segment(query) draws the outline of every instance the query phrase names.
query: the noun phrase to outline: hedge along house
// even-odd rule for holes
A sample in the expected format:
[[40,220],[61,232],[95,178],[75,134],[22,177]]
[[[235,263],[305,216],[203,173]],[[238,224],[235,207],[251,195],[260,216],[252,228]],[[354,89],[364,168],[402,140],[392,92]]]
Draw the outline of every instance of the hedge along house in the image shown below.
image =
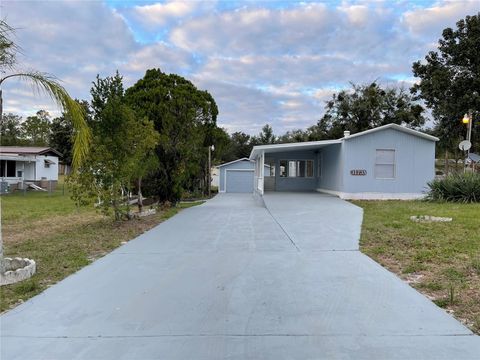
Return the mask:
[[[218,166],[219,172],[219,192],[242,193],[254,193],[254,172],[255,162],[246,158],[241,158]],[[267,171],[269,170],[268,166],[264,165]]]
[[[351,135],[347,131],[342,139],[309,142],[254,146],[249,159],[255,161],[254,181],[256,193],[262,194],[266,191],[317,191],[336,195],[345,199],[413,199],[423,197],[428,183],[435,177],[435,144],[439,138],[395,124],[390,124]],[[265,172],[264,164],[270,165],[269,171]]]
[[54,189],[58,181],[58,168],[60,153],[54,149],[47,147],[29,147],[7,146],[0,146],[0,178],[3,183],[9,183],[11,192],[23,184],[23,182],[33,184],[41,187]]

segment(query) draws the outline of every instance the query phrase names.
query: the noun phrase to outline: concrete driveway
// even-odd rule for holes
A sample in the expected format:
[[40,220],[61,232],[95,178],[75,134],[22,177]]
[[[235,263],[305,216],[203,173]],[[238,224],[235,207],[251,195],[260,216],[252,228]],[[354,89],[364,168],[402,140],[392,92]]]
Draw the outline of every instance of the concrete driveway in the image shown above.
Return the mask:
[[479,359],[480,339],[434,304],[357,250],[362,214],[361,209],[336,198],[317,194],[272,193],[265,196],[265,204],[246,194],[222,194],[200,206],[188,209],[118,249],[1,317],[1,359]]

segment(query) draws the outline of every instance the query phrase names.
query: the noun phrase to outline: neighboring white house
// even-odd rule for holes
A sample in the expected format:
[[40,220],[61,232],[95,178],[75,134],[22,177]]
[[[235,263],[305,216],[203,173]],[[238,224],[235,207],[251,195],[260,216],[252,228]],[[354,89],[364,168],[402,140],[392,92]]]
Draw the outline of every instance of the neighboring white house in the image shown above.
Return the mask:
[[52,190],[56,186],[58,179],[58,168],[60,153],[52,148],[46,147],[31,147],[9,146],[0,146],[0,178],[1,182],[9,184],[11,190],[15,189],[23,183],[28,182],[43,187],[51,186]]

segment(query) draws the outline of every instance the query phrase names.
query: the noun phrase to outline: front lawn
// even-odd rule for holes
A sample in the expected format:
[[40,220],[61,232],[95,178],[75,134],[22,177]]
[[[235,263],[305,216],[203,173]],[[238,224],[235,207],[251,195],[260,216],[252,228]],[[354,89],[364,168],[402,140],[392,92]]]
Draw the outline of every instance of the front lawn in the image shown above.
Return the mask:
[[67,193],[63,195],[62,187],[52,194],[40,192],[28,192],[25,196],[21,193],[10,194],[1,197],[2,233],[6,257],[27,257],[35,260],[37,264],[37,273],[31,278],[19,283],[1,287],[0,311],[4,311],[15,306],[40,292],[118,247],[121,243],[132,239],[172,216],[182,209],[197,205],[203,202],[181,203],[176,207],[163,210],[154,215],[136,220],[117,222],[100,214],[91,207],[78,209]]
[[[354,203],[364,209],[364,218],[360,245],[362,251],[409,283],[432,300],[439,306],[444,308],[474,331],[480,334],[480,204],[436,203],[417,201],[355,201]],[[449,223],[419,223],[411,221],[409,216],[430,215],[444,217],[452,217],[453,221]]]

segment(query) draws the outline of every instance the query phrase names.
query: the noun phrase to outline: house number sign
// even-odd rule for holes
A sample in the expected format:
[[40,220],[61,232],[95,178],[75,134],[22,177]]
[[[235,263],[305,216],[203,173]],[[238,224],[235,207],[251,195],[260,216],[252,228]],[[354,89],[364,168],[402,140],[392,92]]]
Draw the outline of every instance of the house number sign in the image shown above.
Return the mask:
[[367,171],[364,169],[353,169],[355,170],[350,170],[350,174],[354,176],[363,176],[367,175]]

